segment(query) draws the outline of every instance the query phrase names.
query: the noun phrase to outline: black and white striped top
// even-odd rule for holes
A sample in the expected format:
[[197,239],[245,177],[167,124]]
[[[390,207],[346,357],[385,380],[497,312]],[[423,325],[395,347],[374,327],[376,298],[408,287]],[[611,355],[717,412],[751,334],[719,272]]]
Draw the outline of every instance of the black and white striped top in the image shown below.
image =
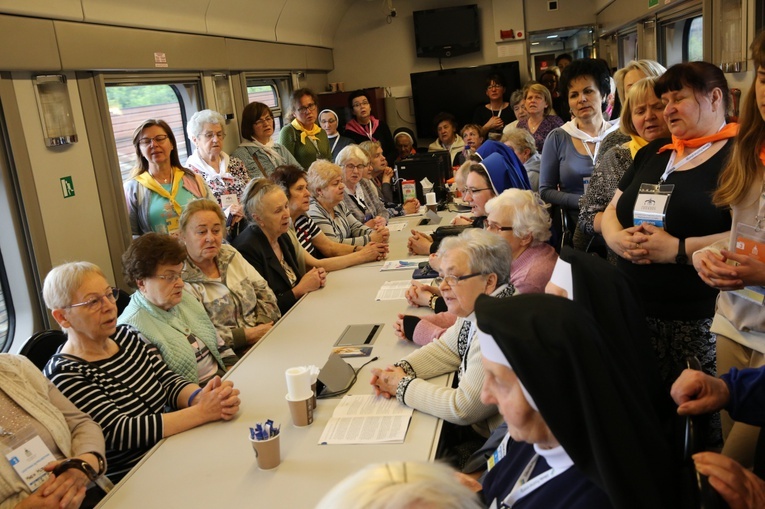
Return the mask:
[[313,238],[322,233],[322,232],[312,219],[303,214],[294,221],[294,226],[297,237],[301,245],[306,251],[315,256],[317,252],[314,246],[311,242]]
[[102,427],[106,442],[108,469],[108,477],[115,482],[122,478],[163,435],[162,413],[167,405],[175,410],[180,392],[190,383],[172,371],[156,356],[151,354],[145,343],[140,340],[136,331],[128,325],[119,325],[113,339],[119,346],[119,351],[112,358],[91,362],[79,361],[54,355],[44,369],[44,373],[72,403],[89,415]]

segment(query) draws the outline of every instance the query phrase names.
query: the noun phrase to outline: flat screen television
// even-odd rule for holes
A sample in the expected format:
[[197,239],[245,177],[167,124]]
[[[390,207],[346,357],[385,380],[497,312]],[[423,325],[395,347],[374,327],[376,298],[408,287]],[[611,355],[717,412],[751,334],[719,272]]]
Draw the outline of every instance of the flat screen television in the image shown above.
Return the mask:
[[399,179],[415,181],[417,197],[421,204],[426,204],[423,188],[420,181],[426,178],[434,184],[433,189],[436,195],[438,201],[443,201],[447,196],[446,180],[450,179],[452,175],[451,155],[447,150],[422,153],[418,153],[400,161],[396,162],[395,169]]
[[497,64],[414,73],[410,75],[418,138],[436,138],[436,132],[431,122],[439,112],[449,112],[455,116],[460,127],[467,123],[472,123],[475,110],[489,102],[486,93],[486,80],[491,75],[498,74],[504,79],[506,86],[505,100],[508,100],[513,91],[521,88],[519,64],[516,60]]
[[417,57],[445,58],[480,51],[481,47],[481,35],[478,6],[475,4],[452,7],[417,11],[413,11],[414,28]]

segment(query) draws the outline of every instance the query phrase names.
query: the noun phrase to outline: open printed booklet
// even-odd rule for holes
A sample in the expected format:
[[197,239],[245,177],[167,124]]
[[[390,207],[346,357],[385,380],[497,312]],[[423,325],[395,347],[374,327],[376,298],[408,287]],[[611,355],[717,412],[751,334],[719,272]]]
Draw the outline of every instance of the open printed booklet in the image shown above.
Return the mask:
[[336,444],[365,444],[400,443],[404,442],[413,410],[402,405],[394,398],[386,399],[380,396],[368,395],[346,395],[335,410],[332,417],[327,424],[319,441],[319,445]]

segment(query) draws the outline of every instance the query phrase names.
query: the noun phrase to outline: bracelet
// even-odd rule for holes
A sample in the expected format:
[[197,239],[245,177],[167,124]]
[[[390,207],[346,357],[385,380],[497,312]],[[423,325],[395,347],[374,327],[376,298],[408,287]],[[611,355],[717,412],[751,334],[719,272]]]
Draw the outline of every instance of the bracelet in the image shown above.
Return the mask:
[[106,466],[105,459],[102,454],[96,451],[89,451],[83,454],[90,454],[96,457],[98,462],[98,467],[97,477],[102,476],[106,470]]
[[93,467],[85,460],[78,458],[69,458],[58,464],[54,469],[52,473],[58,477],[66,471],[70,469],[77,469],[84,473],[90,481],[95,481],[99,476]]
[[429,303],[429,307],[433,310],[435,311],[435,304],[439,296],[435,294],[433,294],[430,299]]
[[200,388],[198,388],[192,393],[188,401],[188,402],[187,406],[190,407],[192,406],[192,402],[195,397],[200,393],[202,389]]

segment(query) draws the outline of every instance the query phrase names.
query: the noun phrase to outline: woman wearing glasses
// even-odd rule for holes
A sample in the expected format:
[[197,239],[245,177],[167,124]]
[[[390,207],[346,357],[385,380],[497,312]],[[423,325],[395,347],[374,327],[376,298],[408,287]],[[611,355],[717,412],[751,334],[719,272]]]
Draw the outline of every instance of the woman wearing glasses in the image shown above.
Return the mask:
[[203,385],[217,376],[221,376],[239,360],[230,346],[226,344],[217,332],[203,306],[191,293],[184,291],[184,282],[181,277],[187,250],[174,238],[160,234],[147,234],[134,240],[123,255],[123,272],[127,283],[138,290],[131,296],[130,302],[118,319],[118,323],[131,325],[152,345],[170,369],[189,381]]
[[[308,88],[302,88],[294,91],[290,96],[291,112],[293,119],[290,124],[284,126],[280,132],[279,139],[280,143],[290,151],[301,167],[308,168],[312,162],[318,159],[332,160],[331,148],[326,132],[316,123],[318,118],[317,95]],[[287,162],[281,164],[294,164]]]
[[250,178],[242,161],[223,152],[223,142],[226,135],[225,130],[225,120],[221,114],[215,111],[207,109],[196,113],[192,116],[187,125],[187,133],[195,146],[195,151],[186,161],[187,166],[193,171],[204,178],[227,217],[231,217],[230,225],[237,225],[244,217],[243,209],[240,203],[241,194]]
[[171,128],[165,121],[156,119],[147,119],[135,131],[133,137],[137,160],[136,167],[132,170],[130,179],[123,184],[130,222],[131,232],[134,238],[151,231],[176,234],[179,227],[178,221],[184,205],[193,199],[202,197],[216,199],[203,178],[182,166],[179,159],[176,140]]
[[299,165],[290,151],[282,145],[273,141],[272,137],[274,133],[274,120],[272,112],[268,106],[259,102],[252,102],[245,107],[242,114],[240,129],[242,142],[231,156],[241,159],[247,169],[250,179],[256,179],[268,177],[276,167],[286,164]]
[[[495,406],[483,404],[479,398],[484,377],[479,343],[474,338],[477,330],[473,320],[474,305],[479,296],[485,294],[497,297],[510,297],[514,291],[509,283],[511,254],[508,244],[496,235],[477,229],[470,229],[457,236],[444,239],[439,249],[440,273],[444,279],[439,286],[450,312],[457,316],[456,322],[439,338],[385,369],[374,368],[371,381],[376,393],[388,398],[395,397],[403,404],[460,426],[472,425],[474,431],[485,437],[502,422]],[[453,372],[457,373],[458,384],[455,389],[430,383],[426,379]]]
[[229,420],[237,413],[239,406],[238,390],[234,389],[232,383],[215,378],[203,389],[170,370],[131,327],[117,324],[116,289],[111,288],[99,267],[87,262],[74,262],[55,267],[45,278],[43,294],[46,305],[67,335],[67,340],[58,354],[52,357],[45,369],[45,374],[69,400],[101,426],[106,442],[106,456],[110,480],[117,482],[161,439],[212,421]]
[[336,164],[343,169],[343,178],[345,186],[345,192],[343,202],[347,208],[356,219],[373,229],[386,226],[389,214],[376,189],[374,184],[371,180],[371,169],[367,155],[359,146],[354,144],[343,149],[336,158]]
[[482,126],[485,133],[492,139],[500,139],[503,128],[515,120],[513,108],[511,107],[510,103],[506,101],[504,96],[506,91],[505,83],[502,77],[498,75],[492,75],[487,78],[485,85],[486,95],[489,99],[489,103],[477,108],[473,116],[473,123]]
[[381,145],[388,164],[392,166],[398,153],[389,128],[383,120],[378,119],[372,115],[370,102],[368,97],[363,90],[358,90],[349,94],[348,103],[354,118],[347,123],[343,134],[352,140],[354,144],[359,144],[365,141],[378,141]]

